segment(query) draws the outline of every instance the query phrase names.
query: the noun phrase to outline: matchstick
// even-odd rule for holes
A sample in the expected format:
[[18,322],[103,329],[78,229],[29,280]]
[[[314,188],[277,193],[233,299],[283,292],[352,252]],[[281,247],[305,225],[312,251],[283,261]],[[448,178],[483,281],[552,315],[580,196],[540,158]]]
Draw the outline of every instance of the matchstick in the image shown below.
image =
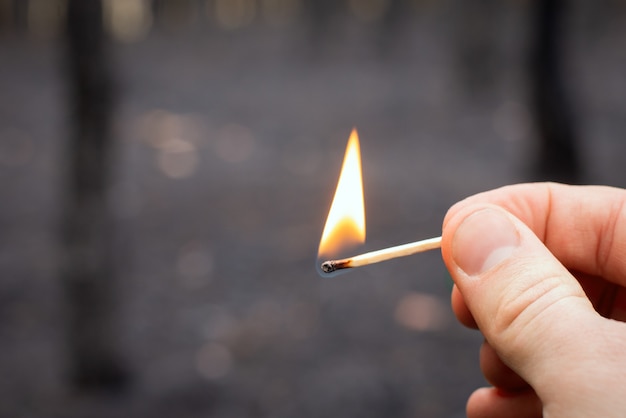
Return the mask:
[[329,260],[322,263],[321,268],[323,272],[328,274],[338,270],[359,267],[377,263],[395,258],[407,256],[433,249],[441,248],[441,237],[436,237],[402,245],[386,248],[379,250],[362,254],[348,258],[336,260]]

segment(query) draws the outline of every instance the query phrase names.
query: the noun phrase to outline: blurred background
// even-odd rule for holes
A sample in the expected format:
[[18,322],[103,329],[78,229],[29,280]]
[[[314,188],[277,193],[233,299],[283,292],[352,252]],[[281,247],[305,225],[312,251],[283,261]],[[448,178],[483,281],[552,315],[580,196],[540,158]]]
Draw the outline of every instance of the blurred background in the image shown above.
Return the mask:
[[478,365],[479,334],[457,325],[449,308],[450,279],[437,251],[354,271],[332,279],[321,279],[314,270],[317,246],[336,183],[349,131],[356,125],[361,137],[369,250],[439,235],[447,207],[470,194],[510,183],[545,180],[625,186],[626,142],[626,6],[621,1],[359,0],[0,0],[0,417],[463,417],[466,397],[483,382]]

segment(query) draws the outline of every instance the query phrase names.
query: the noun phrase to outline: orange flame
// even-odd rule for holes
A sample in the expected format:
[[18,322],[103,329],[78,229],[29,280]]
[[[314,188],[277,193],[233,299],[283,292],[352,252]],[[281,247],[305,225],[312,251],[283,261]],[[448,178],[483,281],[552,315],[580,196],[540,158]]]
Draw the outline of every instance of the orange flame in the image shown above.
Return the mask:
[[350,135],[337,187],[323,231],[318,250],[318,257],[337,255],[339,251],[364,243],[366,234],[363,189],[359,139],[355,128]]

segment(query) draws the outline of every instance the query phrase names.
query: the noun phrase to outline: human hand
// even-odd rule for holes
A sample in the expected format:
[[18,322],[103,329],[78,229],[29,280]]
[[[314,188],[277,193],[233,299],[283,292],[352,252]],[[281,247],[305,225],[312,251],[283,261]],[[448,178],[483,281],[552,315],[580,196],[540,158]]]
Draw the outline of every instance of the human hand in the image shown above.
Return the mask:
[[485,378],[495,387],[479,389],[470,396],[467,406],[468,417],[561,417],[626,417],[626,323],[626,263],[626,190],[605,187],[575,186],[542,183],[511,186],[476,195],[454,205],[444,219],[442,249],[443,257],[455,283],[452,293],[452,307],[461,324],[479,329],[486,338],[480,353],[480,365]]

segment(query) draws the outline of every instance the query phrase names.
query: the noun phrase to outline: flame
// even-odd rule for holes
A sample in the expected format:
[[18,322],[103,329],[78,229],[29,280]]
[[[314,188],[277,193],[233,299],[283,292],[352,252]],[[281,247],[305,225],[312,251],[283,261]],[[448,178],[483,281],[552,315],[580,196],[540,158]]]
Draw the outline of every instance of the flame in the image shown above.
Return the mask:
[[359,138],[355,127],[350,136],[336,190],[323,231],[318,250],[318,257],[336,255],[339,251],[365,242],[366,231],[365,224],[365,216]]

